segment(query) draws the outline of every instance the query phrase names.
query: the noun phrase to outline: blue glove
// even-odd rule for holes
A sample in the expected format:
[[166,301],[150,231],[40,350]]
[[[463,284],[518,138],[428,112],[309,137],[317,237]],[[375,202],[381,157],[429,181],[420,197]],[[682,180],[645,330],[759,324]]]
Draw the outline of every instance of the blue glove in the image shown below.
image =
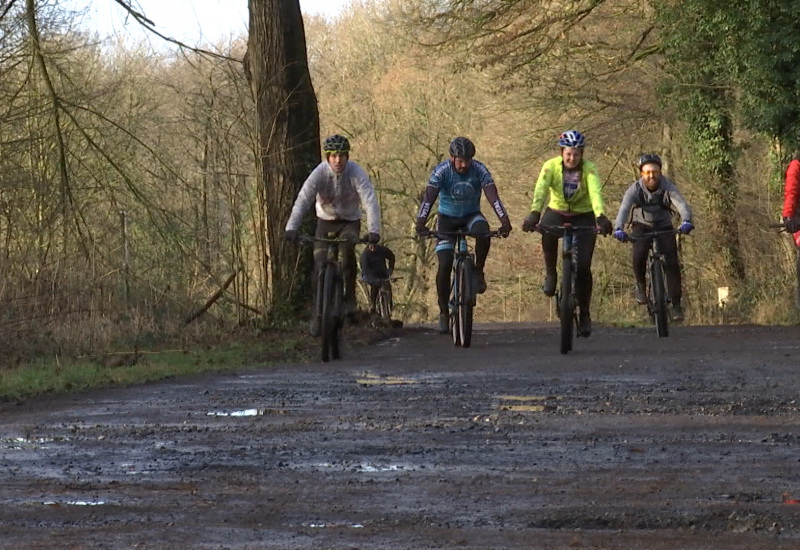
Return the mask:
[[622,229],[616,229],[613,234],[614,237],[621,242],[627,242],[628,240],[628,234]]
[[688,221],[683,221],[678,229],[679,234],[686,234],[688,235],[694,228],[693,224],[692,223]]

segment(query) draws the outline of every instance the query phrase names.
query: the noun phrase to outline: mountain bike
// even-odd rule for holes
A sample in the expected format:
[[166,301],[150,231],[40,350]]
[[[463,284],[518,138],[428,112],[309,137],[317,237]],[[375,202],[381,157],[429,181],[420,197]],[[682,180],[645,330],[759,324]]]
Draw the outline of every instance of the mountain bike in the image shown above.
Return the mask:
[[665,258],[660,246],[658,236],[663,235],[673,235],[679,232],[675,229],[649,231],[638,235],[632,235],[627,238],[632,242],[645,240],[649,240],[649,249],[647,258],[646,281],[646,288],[648,315],[654,320],[657,336],[662,337],[668,337],[670,316],[669,311],[669,299],[666,287],[664,270]]
[[[560,322],[560,353],[565,354],[572,350],[574,335],[579,324],[577,309],[577,299],[575,295],[575,286],[577,275],[578,251],[576,239],[578,232],[598,232],[596,226],[577,226],[567,223],[559,226],[537,226],[536,230],[543,234],[547,233],[561,237],[562,241],[562,272],[560,290],[555,294],[558,315]],[[578,337],[582,336],[578,331]]]
[[341,331],[344,320],[344,306],[343,302],[344,290],[342,259],[340,251],[340,244],[354,244],[364,240],[338,237],[330,233],[328,237],[314,237],[303,235],[298,237],[301,242],[310,243],[321,242],[326,244],[326,259],[319,272],[316,284],[315,302],[313,315],[319,320],[321,341],[321,360],[326,363],[331,359],[337,360],[341,358]]
[[428,236],[441,239],[455,237],[455,254],[451,278],[449,309],[449,316],[450,330],[454,345],[466,348],[470,347],[471,343],[473,322],[473,314],[477,296],[477,271],[474,254],[469,249],[467,237],[496,237],[500,235],[499,231],[492,231],[487,234],[481,233],[471,233],[467,231],[441,232],[430,232]]
[[379,317],[386,321],[391,321],[394,302],[393,304],[392,284],[402,278],[400,277],[390,277],[386,278],[373,280],[362,278],[361,280],[366,286],[366,295],[370,296],[370,287],[378,285],[379,289],[375,305],[375,309]]

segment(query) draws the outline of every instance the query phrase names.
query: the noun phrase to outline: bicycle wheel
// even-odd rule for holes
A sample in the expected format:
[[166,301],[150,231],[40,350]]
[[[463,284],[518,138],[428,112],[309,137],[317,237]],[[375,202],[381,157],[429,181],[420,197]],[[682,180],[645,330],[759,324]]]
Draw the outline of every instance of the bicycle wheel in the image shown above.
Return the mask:
[[460,264],[459,260],[456,260],[452,272],[451,287],[449,307],[449,326],[454,346],[461,346],[461,333],[458,313],[459,309],[458,305],[462,298],[462,289],[459,276]]
[[657,335],[660,337],[666,337],[669,335],[667,302],[664,281],[664,276],[661,262],[658,258],[653,258],[650,263],[650,269],[653,309]]
[[473,316],[474,291],[475,287],[474,280],[474,267],[471,261],[465,261],[460,264],[460,268],[458,272],[460,292],[460,299],[458,303],[458,321],[461,344],[465,348],[470,347],[472,334]]
[[377,309],[379,314],[383,319],[388,321],[391,319],[392,309],[391,291],[388,282],[383,282],[378,295],[378,300]]
[[573,279],[571,258],[565,255],[562,265],[562,278],[561,293],[559,305],[559,312],[561,333],[560,346],[560,353],[565,354],[572,350],[575,323],[574,320],[574,312]]
[[337,321],[335,317],[335,291],[336,279],[334,267],[327,265],[324,268],[322,295],[321,343],[321,361],[326,362],[333,358],[334,347],[338,355],[338,339],[338,334]]
[[341,332],[344,322],[343,297],[343,279],[340,271],[335,270],[334,295],[334,301],[333,316],[334,324],[333,335],[331,339],[331,358],[335,360],[341,359],[340,345],[341,341]]

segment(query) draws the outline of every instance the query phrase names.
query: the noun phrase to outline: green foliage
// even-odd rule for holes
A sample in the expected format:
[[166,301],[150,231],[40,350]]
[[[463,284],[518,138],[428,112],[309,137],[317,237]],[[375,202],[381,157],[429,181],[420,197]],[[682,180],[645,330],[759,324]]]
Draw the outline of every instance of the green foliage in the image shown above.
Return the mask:
[[18,399],[52,393],[68,393],[113,386],[130,385],[207,372],[222,372],[245,368],[262,368],[276,361],[308,359],[311,343],[304,326],[301,330],[285,330],[262,333],[248,333],[240,340],[219,341],[215,346],[194,345],[183,349],[158,351],[118,352],[99,357],[70,359],[58,356],[46,359],[42,358],[15,366],[0,367],[0,400]]
[[[656,18],[662,27],[665,50],[669,61],[668,72],[673,75],[671,95],[679,97],[689,116],[708,116],[720,107],[704,100],[711,90],[723,98],[722,104],[732,116],[740,117],[745,127],[796,147],[800,128],[800,24],[796,2],[752,0],[733,3],[717,2],[710,0],[684,0],[674,3],[658,3]],[[700,125],[705,121],[697,120],[695,124]]]

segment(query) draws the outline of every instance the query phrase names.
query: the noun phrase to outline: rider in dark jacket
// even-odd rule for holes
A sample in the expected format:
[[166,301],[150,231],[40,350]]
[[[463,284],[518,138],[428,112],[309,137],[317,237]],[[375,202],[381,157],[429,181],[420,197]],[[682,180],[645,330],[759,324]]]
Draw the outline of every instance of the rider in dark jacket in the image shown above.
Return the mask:
[[382,285],[389,281],[395,266],[395,255],[388,247],[375,244],[369,244],[365,248],[360,257],[359,261],[363,280],[370,285],[370,294],[369,298],[370,306],[370,313],[376,312],[376,301]]

